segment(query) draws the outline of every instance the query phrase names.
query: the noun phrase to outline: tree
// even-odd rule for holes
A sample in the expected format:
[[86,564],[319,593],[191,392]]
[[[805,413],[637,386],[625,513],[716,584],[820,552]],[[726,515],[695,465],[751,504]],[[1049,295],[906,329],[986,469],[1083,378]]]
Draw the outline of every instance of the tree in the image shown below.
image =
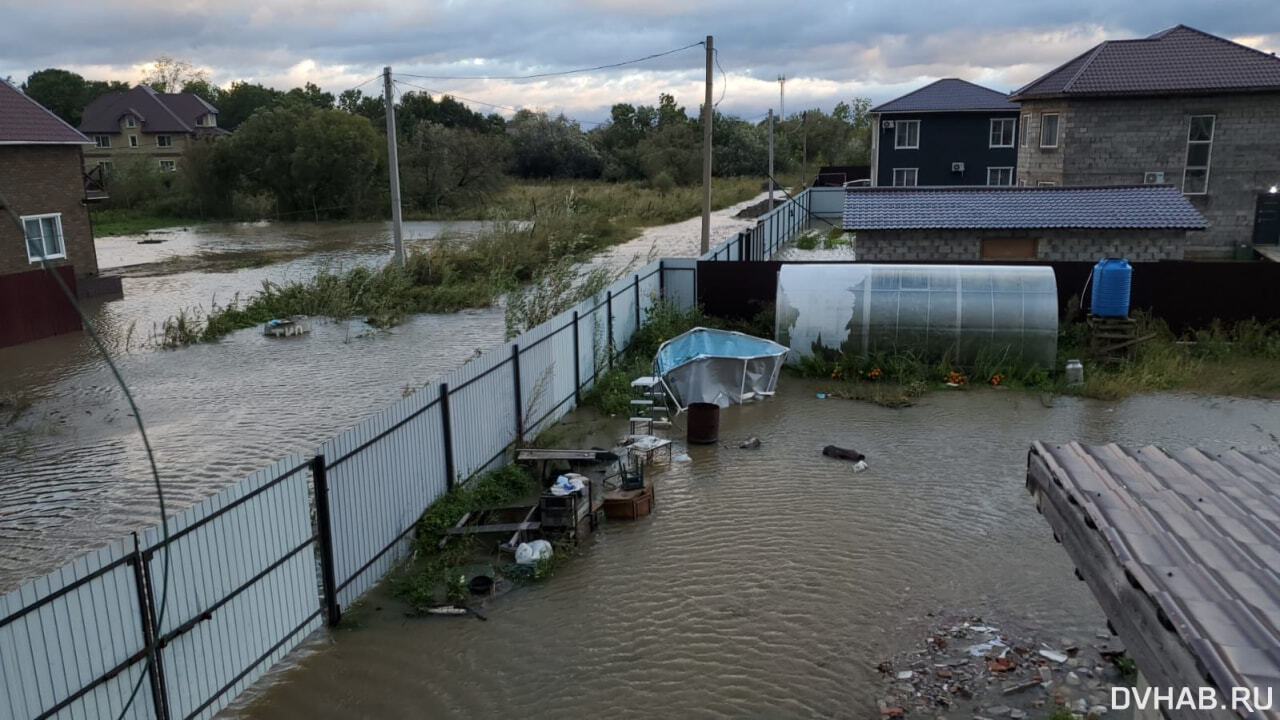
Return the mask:
[[222,92],[217,105],[219,126],[229,130],[235,130],[259,109],[272,105],[283,95],[278,91],[261,85],[241,82],[233,82],[228,89]]
[[529,178],[600,178],[603,164],[599,151],[592,145],[576,123],[562,116],[551,118],[545,113],[520,110],[508,124],[511,135],[514,173]]
[[193,82],[207,82],[207,73],[185,61],[162,55],[150,63],[150,69],[144,76],[142,82],[158,92],[166,93],[179,92],[187,84]]
[[340,109],[349,113],[364,116],[376,125],[385,122],[385,103],[383,98],[379,96],[364,96],[360,89],[349,89],[342,92],[338,97],[337,104]]
[[222,98],[222,90],[216,85],[204,79],[188,80],[181,88],[181,92],[193,94],[201,98],[216,108],[219,106]]
[[305,211],[308,202],[315,215],[328,217],[354,215],[366,211],[375,199],[380,155],[380,139],[368,119],[330,108],[313,112],[300,123],[295,136],[297,144],[291,156],[292,174],[295,196],[301,200]]
[[30,97],[73,126],[79,125],[84,107],[92,98],[88,98],[88,84],[84,78],[78,74],[63,69],[49,68],[32,73],[22,87],[23,91]]
[[510,145],[504,136],[486,135],[470,128],[448,127],[437,123],[421,122],[401,141],[399,155],[403,195],[407,203],[419,209],[433,211],[476,195],[485,196],[501,188],[506,179],[504,172],[510,156]]
[[284,95],[284,100],[301,102],[320,109],[329,109],[334,107],[335,99],[332,93],[325,92],[318,86],[310,82],[306,82],[303,88],[293,88]]

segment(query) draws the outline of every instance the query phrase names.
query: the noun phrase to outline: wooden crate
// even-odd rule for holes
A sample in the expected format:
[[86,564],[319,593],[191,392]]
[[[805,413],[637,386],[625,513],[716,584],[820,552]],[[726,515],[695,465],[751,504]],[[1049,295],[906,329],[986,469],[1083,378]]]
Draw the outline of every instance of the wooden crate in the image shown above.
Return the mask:
[[653,485],[646,485],[643,489],[631,491],[616,491],[607,494],[603,503],[605,517],[609,519],[634,520],[649,515],[652,510],[654,499]]

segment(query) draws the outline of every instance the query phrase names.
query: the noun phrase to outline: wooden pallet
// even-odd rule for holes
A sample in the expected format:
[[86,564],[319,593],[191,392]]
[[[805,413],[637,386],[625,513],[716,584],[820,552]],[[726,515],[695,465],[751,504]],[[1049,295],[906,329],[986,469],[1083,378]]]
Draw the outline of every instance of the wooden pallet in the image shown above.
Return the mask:
[[1088,335],[1088,342],[1090,353],[1095,359],[1107,362],[1121,362],[1134,359],[1139,344],[1155,337],[1154,333],[1140,336],[1137,320],[1127,317],[1104,317],[1091,315],[1087,317]]

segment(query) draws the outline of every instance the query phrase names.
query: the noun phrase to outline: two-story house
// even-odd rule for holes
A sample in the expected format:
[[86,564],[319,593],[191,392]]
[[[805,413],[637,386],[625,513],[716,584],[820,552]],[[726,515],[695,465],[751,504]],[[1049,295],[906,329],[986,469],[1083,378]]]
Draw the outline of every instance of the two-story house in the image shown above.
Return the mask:
[[185,151],[197,139],[214,138],[230,134],[217,126],[217,109],[198,96],[190,93],[159,93],[143,83],[126,92],[106,93],[93,100],[84,110],[79,130],[93,139],[94,146],[85,152],[86,169],[101,166],[108,173],[118,161],[127,158],[145,157],[161,170],[172,171],[176,170]]
[[1180,24],[1146,38],[1104,42],[1014,92],[1010,98],[1020,103],[1022,127],[1018,150],[1019,185],[1092,185],[1171,184],[1180,189],[1207,220],[1207,230],[1188,236],[1187,257],[1227,257],[1239,244],[1276,244],[1280,239],[1280,195],[1271,191],[1280,181],[1280,58]]
[[70,292],[75,293],[78,281],[98,273],[96,252],[86,201],[86,179],[82,167],[82,149],[93,142],[9,83],[0,78],[0,347],[81,329],[78,312],[50,273],[57,273]]
[[937,80],[908,94],[873,108],[870,113],[873,124],[871,185],[879,186],[1014,185],[1017,176],[1019,108],[1003,93],[955,78]]

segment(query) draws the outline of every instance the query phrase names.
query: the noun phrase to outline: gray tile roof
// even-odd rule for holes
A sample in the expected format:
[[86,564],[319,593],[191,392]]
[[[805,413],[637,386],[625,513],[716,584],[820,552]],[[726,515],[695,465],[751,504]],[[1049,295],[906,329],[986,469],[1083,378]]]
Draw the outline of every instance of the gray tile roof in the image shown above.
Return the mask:
[[[1028,456],[1027,486],[1037,497],[1038,505],[1153,686],[1200,685],[1207,675],[1220,690],[1243,687],[1280,689],[1280,453],[1233,450],[1217,453],[1191,449],[1171,453],[1152,446],[1136,449],[1115,446],[1054,445],[1037,442]],[[1250,718],[1280,718],[1280,707],[1268,711],[1238,715]],[[1184,717],[1220,717],[1193,713]]]
[[89,139],[8,82],[0,77],[0,144],[7,145],[34,144],[94,144]]
[[1166,185],[1097,187],[850,187],[846,189],[843,207],[843,228],[847,230],[1096,228],[1142,228],[1205,229],[1205,220],[1176,187]]
[[956,78],[944,78],[871,109],[871,113],[970,111],[1017,111],[1020,106],[1009,101],[1006,94]]
[[1014,92],[1011,97],[1014,101],[1047,97],[1129,94],[1204,93],[1255,90],[1280,90],[1280,58],[1186,26],[1179,25],[1146,38],[1105,42]]
[[194,130],[196,118],[212,110],[211,106],[199,97],[189,93],[169,94],[158,93],[146,85],[139,85],[126,92],[106,93],[93,100],[84,110],[80,131],[91,134],[120,133],[120,118],[126,114],[132,114],[139,118],[142,132],[179,133],[190,133]]

